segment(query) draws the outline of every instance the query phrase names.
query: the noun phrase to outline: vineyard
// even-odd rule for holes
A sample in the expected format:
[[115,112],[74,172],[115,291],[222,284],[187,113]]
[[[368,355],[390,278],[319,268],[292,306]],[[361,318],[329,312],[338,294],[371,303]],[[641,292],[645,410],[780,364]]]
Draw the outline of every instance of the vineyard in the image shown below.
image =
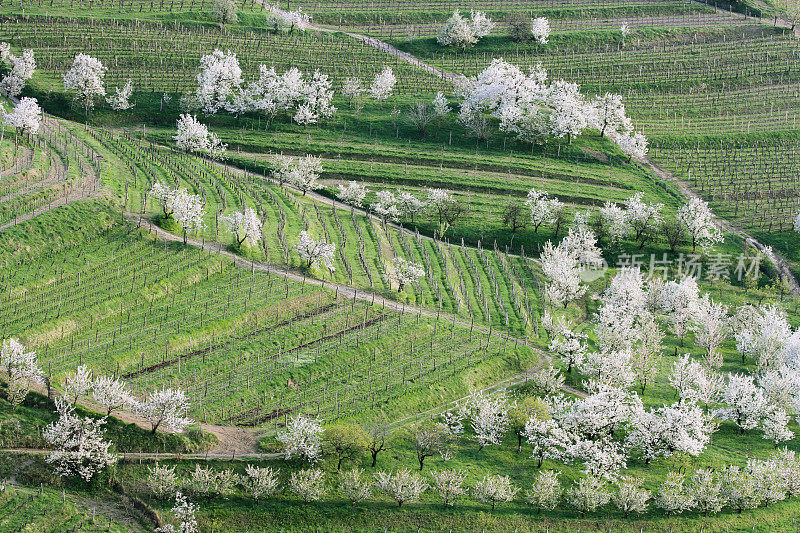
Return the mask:
[[0,531],[112,531],[206,533],[217,531],[795,531],[800,492],[800,247],[799,157],[800,47],[792,2],[783,0],[434,0],[425,4],[405,0],[0,0]]
[[340,34],[302,33],[291,35],[273,35],[266,30],[256,31],[232,30],[222,33],[217,29],[179,27],[153,22],[130,22],[37,17],[25,19],[8,18],[0,22],[0,37],[20,48],[37,49],[37,61],[42,69],[50,74],[52,81],[43,87],[53,87],[68,68],[77,52],[86,51],[98,56],[103,62],[114,66],[106,80],[109,86],[122,86],[129,78],[140,91],[182,93],[194,87],[194,76],[201,57],[217,48],[233,50],[242,58],[242,69],[254,76],[260,65],[272,66],[281,71],[295,67],[305,71],[317,69],[337,79],[353,76],[365,78],[373,76],[384,66],[392,66],[398,79],[398,91],[405,93],[435,92],[444,86],[443,81],[430,75],[420,73],[395,56],[390,55],[363,42]]

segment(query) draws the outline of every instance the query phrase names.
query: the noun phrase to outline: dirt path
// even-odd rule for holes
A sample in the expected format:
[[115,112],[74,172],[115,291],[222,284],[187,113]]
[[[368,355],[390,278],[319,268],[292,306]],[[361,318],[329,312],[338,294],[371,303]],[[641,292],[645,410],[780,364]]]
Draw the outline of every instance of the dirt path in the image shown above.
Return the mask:
[[[789,267],[785,257],[757,240],[745,230],[724,219],[720,219],[719,223],[723,230],[737,235],[750,245],[754,247],[767,257],[776,267],[788,283],[791,291],[795,296],[800,296],[800,285]],[[688,198],[701,198],[685,181],[679,179],[670,172],[663,169],[648,159],[641,161],[655,174],[662,179],[672,183]]]

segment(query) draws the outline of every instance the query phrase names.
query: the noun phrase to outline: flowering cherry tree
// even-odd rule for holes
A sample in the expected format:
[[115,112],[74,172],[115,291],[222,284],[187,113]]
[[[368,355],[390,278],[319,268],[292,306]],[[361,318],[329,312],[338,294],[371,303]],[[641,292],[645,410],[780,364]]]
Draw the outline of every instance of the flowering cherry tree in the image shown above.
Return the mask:
[[201,196],[192,194],[184,189],[181,189],[170,197],[171,208],[175,222],[182,228],[184,244],[187,244],[187,234],[194,231],[201,230],[204,224],[203,219],[205,212],[205,202]]
[[124,382],[116,378],[105,376],[100,376],[94,380],[91,388],[94,401],[107,410],[107,415],[111,415],[113,411],[133,403],[133,397]]
[[158,533],[198,533],[199,529],[196,517],[198,507],[196,504],[189,502],[187,498],[179,491],[175,495],[175,505],[171,510],[174,516],[174,523],[177,524],[177,530],[173,524],[166,524],[155,530]]
[[19,405],[26,397],[32,385],[43,381],[43,372],[39,367],[35,352],[29,351],[14,337],[4,340],[0,348],[0,370],[7,381],[7,398],[13,406]]
[[135,412],[151,424],[151,433],[154,434],[161,427],[174,431],[180,431],[194,422],[187,414],[190,406],[184,390],[167,388],[151,392],[144,401],[138,402],[135,406]]
[[408,503],[418,501],[421,495],[429,486],[419,474],[413,473],[406,469],[402,469],[393,474],[386,472],[378,472],[374,474],[375,480],[375,486],[382,492],[391,498],[401,507],[404,503]]
[[354,505],[359,502],[366,500],[372,493],[372,488],[371,484],[367,478],[365,478],[363,469],[355,468],[354,469],[341,473],[339,477],[339,483],[338,488],[340,493]]
[[437,493],[441,496],[444,501],[445,505],[452,506],[455,500],[467,493],[466,488],[463,486],[467,476],[467,472],[459,470],[442,470],[440,471],[435,471],[430,474],[433,482],[433,486]]
[[216,48],[212,53],[202,56],[200,64],[200,70],[196,77],[198,84],[196,95],[205,114],[215,114],[221,109],[227,109],[234,95],[239,89],[242,83],[242,71],[235,53],[230,51],[224,52]]
[[531,20],[531,34],[535,41],[541,44],[547,44],[551,31],[549,20],[545,17],[538,17]]
[[123,87],[118,87],[115,89],[115,93],[106,99],[112,109],[116,111],[131,109],[135,104],[131,103],[130,99],[133,93],[132,79],[128,79],[126,83]]
[[238,247],[240,247],[245,241],[254,244],[261,240],[262,232],[262,222],[255,210],[251,208],[247,208],[241,212],[236,212],[230,215],[221,217],[220,221],[227,226],[234,236]]
[[495,475],[486,475],[481,481],[477,482],[473,488],[473,494],[477,500],[491,505],[491,509],[494,511],[498,503],[505,502],[512,502],[519,490],[511,481],[509,476]]
[[199,122],[196,117],[187,113],[180,116],[177,122],[177,129],[176,134],[173,138],[179,148],[188,152],[203,153],[214,159],[221,159],[224,155],[227,145],[223,143],[214,133],[209,132],[207,126]]
[[488,445],[499,445],[505,432],[509,428],[508,405],[508,398],[505,392],[492,395],[487,395],[479,391],[473,391],[465,403],[462,410],[467,414],[479,445],[479,450]]
[[604,95],[598,96],[590,103],[592,112],[590,118],[590,123],[599,130],[601,137],[605,135],[606,131],[613,132],[623,135],[631,132],[632,128],[631,120],[627,117],[624,104],[621,95],[607,92]]
[[537,475],[530,491],[526,491],[526,501],[537,510],[551,511],[557,506],[563,492],[563,489],[559,480],[558,481],[559,472],[551,471],[541,471]]
[[278,471],[268,466],[262,467],[251,465],[247,465],[246,470],[248,488],[253,497],[257,500],[263,497],[267,497],[277,492],[279,486]]
[[19,57],[11,53],[8,43],[1,43],[5,45],[0,52],[0,59],[10,63],[10,72],[0,80],[0,91],[10,97],[16,97],[20,95],[27,81],[32,77],[36,67],[36,64],[33,51],[29,49],[23,51]]
[[398,200],[394,193],[388,190],[381,190],[376,193],[377,202],[370,205],[370,210],[377,216],[383,219],[384,222],[390,220],[395,222],[398,221],[401,214],[398,204]]
[[596,476],[587,476],[578,480],[572,488],[567,491],[567,500],[574,508],[580,512],[582,516],[589,512],[593,512],[599,508],[609,503],[611,499],[611,493],[608,489],[606,482],[602,479]]
[[283,431],[278,432],[277,438],[284,446],[284,455],[287,460],[297,458],[312,463],[318,461],[322,456],[322,438],[323,430],[321,425],[317,420],[301,416],[290,419]]
[[549,100],[553,110],[550,116],[551,124],[551,133],[558,138],[566,136],[570,143],[574,136],[579,136],[588,125],[588,118],[587,105],[580,92],[577,84],[567,82],[563,80],[557,80],[550,89]]
[[396,84],[396,78],[391,67],[385,67],[382,71],[376,75],[369,89],[370,95],[381,104],[385,100],[391,95]]
[[67,374],[64,380],[63,393],[65,398],[70,404],[74,405],[77,401],[91,392],[94,386],[94,380],[92,372],[86,365],[79,365],[74,373]]
[[63,78],[64,86],[67,91],[73,91],[75,100],[81,103],[84,109],[87,119],[89,111],[94,107],[96,97],[105,96],[104,79],[107,69],[100,60],[83,53],[76,54],[71,68],[66,73]]
[[107,422],[105,418],[97,419],[75,415],[74,407],[60,398],[56,398],[55,403],[59,418],[47,426],[42,433],[43,438],[55,449],[45,460],[55,466],[55,474],[63,476],[78,476],[88,482],[97,474],[107,467],[116,463],[117,457],[108,451],[112,443],[104,440],[102,426]]
[[36,98],[24,97],[14,106],[13,112],[6,112],[4,107],[0,104],[0,116],[2,120],[3,131],[0,134],[0,142],[2,142],[5,126],[14,127],[17,134],[23,134],[28,136],[38,134],[40,129],[42,118],[42,110],[39,106]]
[[622,476],[617,485],[618,489],[616,493],[613,493],[611,499],[615,506],[627,517],[632,513],[641,514],[647,511],[648,507],[648,502],[651,497],[650,491],[642,488],[643,480],[634,478],[629,476]]
[[472,11],[471,16],[469,20],[464,17],[463,18],[457,9],[453,14],[445,23],[437,35],[437,42],[442,46],[457,46],[465,49],[469,46],[476,43],[482,38],[490,34],[495,26],[491,19],[487,17],[485,13],[478,11]]
[[331,271],[336,270],[333,263],[336,246],[335,243],[328,243],[323,240],[316,241],[307,231],[303,230],[299,236],[299,241],[294,248],[303,260],[307,262],[307,267],[311,268],[312,266],[323,265]]
[[390,277],[398,284],[398,292],[402,292],[405,286],[415,284],[419,279],[425,275],[425,272],[422,265],[411,262],[399,256],[396,256],[393,261],[393,269]]
[[325,493],[325,475],[324,471],[318,468],[310,468],[291,473],[289,484],[290,490],[300,496],[305,502],[318,501]]
[[724,238],[721,230],[717,224],[716,218],[707,203],[700,198],[694,197],[688,203],[681,206],[678,211],[676,217],[680,224],[685,228],[691,239],[693,251],[699,246],[703,251],[707,251],[716,244],[723,242]]
[[354,181],[350,181],[347,185],[338,184],[337,198],[344,203],[349,204],[354,208],[357,207],[361,207],[368,191],[365,185],[358,183]]

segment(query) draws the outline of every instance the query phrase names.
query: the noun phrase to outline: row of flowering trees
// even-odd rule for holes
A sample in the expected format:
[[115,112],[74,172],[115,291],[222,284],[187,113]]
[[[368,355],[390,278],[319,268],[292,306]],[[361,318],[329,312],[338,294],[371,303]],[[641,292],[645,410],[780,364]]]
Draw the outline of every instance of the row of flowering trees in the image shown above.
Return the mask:
[[[246,85],[236,54],[229,51],[214,50],[211,54],[202,57],[197,78],[198,84],[193,105],[209,116],[223,110],[238,116],[249,111],[264,114],[270,121],[280,112],[289,113],[298,124],[307,125],[317,123],[320,119],[332,117],[337,110],[332,104],[334,93],[331,79],[326,75],[316,71],[308,77],[297,68],[292,68],[281,74],[277,73],[274,67],[260,65],[258,78]],[[385,100],[394,90],[396,79],[390,67],[386,67],[376,75],[368,89],[362,89],[359,81],[346,82],[350,94],[368,91],[379,103]]]
[[[741,511],[780,501],[800,494],[800,461],[794,452],[784,449],[763,460],[749,460],[745,467],[727,466],[718,471],[701,468],[690,473],[669,471],[654,492],[644,488],[644,479],[624,476],[612,482],[591,476],[581,477],[565,490],[559,472],[549,470],[538,472],[528,490],[523,493],[522,501],[537,511],[551,511],[559,507],[576,511],[581,515],[611,506],[626,516],[645,514],[652,506],[670,515],[693,511],[705,514],[715,514],[725,509]],[[425,492],[434,492],[442,503],[449,506],[470,497],[495,509],[498,504],[517,501],[521,490],[508,476],[487,474],[468,487],[468,472],[456,469],[444,469],[430,472],[427,477],[404,468],[394,472],[378,471],[369,476],[360,468],[341,471],[332,483],[330,474],[319,468],[313,467],[293,471],[284,478],[279,470],[270,466],[246,465],[245,475],[198,465],[183,479],[176,474],[174,466],[156,465],[149,468],[148,487],[155,496],[165,498],[175,494],[178,504],[186,505],[185,490],[201,498],[228,497],[241,492],[259,501],[280,496],[282,489],[306,502],[317,501],[326,496],[342,498],[354,505],[371,500],[376,490],[400,506],[418,501]]]
[[[490,34],[496,25],[484,12],[476,11],[471,11],[469,18],[463,17],[457,9],[450,18],[443,25],[437,35],[437,41],[441,46],[467,48]],[[511,21],[512,37],[516,40],[527,40],[531,39],[541,44],[547,44],[551,31],[549,20],[545,17],[527,19],[521,17]]]
[[[42,437],[54,450],[45,460],[54,466],[56,475],[81,478],[88,481],[118,460],[110,450],[112,443],[105,439],[103,427],[112,412],[122,409],[127,409],[137,414],[150,424],[153,435],[159,429],[180,431],[194,422],[187,416],[190,405],[184,392],[178,389],[168,389],[155,390],[142,399],[137,399],[123,381],[109,376],[96,375],[83,364],[64,378],[62,396],[55,398],[55,407],[59,418],[43,429]],[[45,379],[35,353],[26,349],[16,338],[9,338],[0,345],[0,375],[6,382],[6,397],[13,407],[21,404],[34,386],[44,384]],[[78,401],[89,397],[106,411],[106,415],[99,418],[78,415],[75,408]]]
[[550,137],[573,139],[590,127],[595,129],[618,145],[622,151],[632,157],[643,158],[647,152],[647,140],[642,134],[634,131],[631,120],[627,117],[621,95],[606,93],[588,101],[580,92],[578,84],[560,80],[549,82],[544,68],[539,63],[526,74],[520,68],[496,57],[488,67],[474,78],[462,78],[458,84],[457,93],[461,100],[458,120],[473,136],[487,139],[491,129],[488,118],[496,119],[500,131],[512,134],[520,141],[537,144],[544,142]]

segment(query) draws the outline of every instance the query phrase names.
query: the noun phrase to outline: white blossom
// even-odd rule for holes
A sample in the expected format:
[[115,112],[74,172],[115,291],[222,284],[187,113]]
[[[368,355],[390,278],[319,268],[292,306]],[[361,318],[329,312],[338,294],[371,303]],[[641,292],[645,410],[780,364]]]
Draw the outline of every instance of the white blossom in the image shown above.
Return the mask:
[[370,208],[376,215],[384,220],[398,221],[401,213],[398,207],[398,199],[390,190],[381,190],[376,193],[376,197],[378,201],[370,205]]
[[601,223],[605,233],[611,243],[618,243],[628,235],[632,230],[626,211],[619,206],[610,202],[606,202],[603,207],[599,210]]
[[537,510],[551,511],[556,508],[561,497],[563,489],[559,480],[558,481],[559,472],[551,471],[542,471],[538,473],[530,491],[526,491],[526,501]]
[[690,328],[694,332],[697,343],[702,347],[706,349],[707,353],[714,351],[723,343],[727,336],[727,316],[728,307],[721,303],[714,302],[707,294],[697,302],[697,311],[694,323]]
[[386,100],[392,93],[396,84],[396,80],[391,67],[385,67],[382,71],[376,75],[369,89],[370,95],[379,102]]
[[479,501],[490,504],[493,511],[497,504],[503,502],[511,502],[520,490],[511,482],[509,476],[497,475],[486,475],[481,481],[477,482],[473,488],[473,495]]
[[654,500],[655,506],[665,511],[668,516],[672,514],[678,514],[693,507],[692,494],[688,487],[685,486],[685,475],[678,472],[669,472],[657,491]]
[[439,117],[443,117],[447,115],[451,112],[451,108],[448,103],[447,99],[442,91],[438,91],[432,103],[435,116]]
[[479,445],[479,450],[488,445],[499,445],[503,435],[509,426],[508,411],[508,399],[505,392],[498,393],[493,395],[487,395],[479,391],[473,391],[463,407],[463,411],[467,414]]
[[69,403],[74,405],[80,398],[89,394],[94,386],[94,379],[91,370],[85,365],[79,365],[74,373],[67,374],[64,380],[63,393],[64,397]]
[[767,411],[766,415],[762,419],[760,425],[763,432],[763,438],[773,442],[776,446],[782,442],[793,440],[794,434],[788,427],[790,421],[790,417],[784,409],[773,407]]
[[648,152],[648,139],[640,132],[635,132],[631,134],[619,135],[609,135],[617,144],[622,151],[631,158],[644,159]]
[[106,92],[103,84],[103,80],[107,69],[99,60],[86,54],[80,53],[76,55],[71,67],[66,73],[63,78],[64,82],[64,86],[67,91],[74,91],[76,100],[82,102],[86,115],[94,106],[95,97],[105,96]]
[[364,94],[367,90],[363,85],[362,81],[358,78],[346,78],[343,83],[342,90],[342,95],[350,100],[354,100]]
[[759,480],[748,469],[744,469],[736,465],[729,465],[724,468],[721,475],[722,485],[721,495],[726,505],[740,512],[744,510],[756,508],[763,502],[764,498],[759,486]]
[[720,228],[717,224],[716,218],[706,202],[699,198],[694,197],[688,203],[681,206],[678,211],[676,217],[678,221],[687,231],[691,238],[693,251],[699,246],[703,251],[707,251],[716,244],[723,242],[724,237]]
[[320,423],[316,420],[302,416],[298,416],[289,420],[284,430],[278,432],[277,439],[284,445],[284,455],[287,460],[297,458],[312,463],[318,462],[322,455],[322,436],[323,430]]
[[627,517],[632,513],[641,514],[647,511],[648,507],[648,503],[651,497],[650,491],[642,488],[642,480],[627,476],[622,476],[618,483],[618,491],[612,494],[611,499],[616,507]]
[[567,499],[570,504],[583,515],[588,512],[594,512],[599,508],[609,503],[611,496],[605,481],[598,477],[592,476],[587,476],[578,480],[574,487],[567,491]]
[[687,487],[690,497],[695,509],[701,512],[705,515],[709,513],[716,514],[721,510],[724,504],[722,493],[722,482],[719,476],[711,469],[701,469],[694,472]]
[[102,426],[106,423],[106,418],[96,419],[76,415],[73,406],[57,397],[55,403],[59,418],[43,429],[42,435],[45,440],[55,450],[45,459],[49,463],[55,465],[55,474],[62,476],[78,476],[88,482],[97,474],[107,467],[116,463],[117,457],[109,452],[110,442],[103,440],[103,433]]
[[247,208],[241,212],[237,211],[230,215],[221,217],[220,220],[234,235],[239,247],[246,241],[252,245],[260,241],[262,234],[262,222],[255,210],[251,208]]
[[107,376],[100,376],[95,379],[91,388],[94,401],[107,410],[109,416],[113,411],[132,404],[133,398],[130,391],[123,381]]
[[557,137],[562,137],[566,136],[570,139],[581,134],[588,124],[587,106],[577,84],[567,82],[563,80],[558,80],[550,87],[549,101],[554,111],[550,114],[551,124],[551,133]]
[[113,110],[117,111],[126,110],[132,108],[135,104],[131,103],[130,99],[133,93],[132,80],[128,79],[126,83],[123,87],[117,87],[114,94],[106,99]]
[[225,152],[227,145],[222,143],[216,135],[208,131],[207,127],[199,122],[196,117],[187,113],[188,114],[181,114],[177,122],[177,129],[176,134],[173,138],[180,149],[190,152],[204,153],[213,159],[221,159]]
[[741,374],[729,374],[727,381],[721,395],[721,401],[725,406],[717,413],[721,418],[731,420],[743,431],[757,428],[764,417],[769,413],[770,403],[763,391],[755,382],[752,376]]
[[264,467],[246,465],[247,487],[252,496],[257,500],[263,497],[267,497],[277,492],[279,486],[278,471],[268,466]]
[[361,207],[368,191],[365,185],[358,183],[354,181],[350,181],[347,185],[338,184],[338,189],[337,198],[344,203],[349,204],[354,207]]
[[383,472],[379,472],[374,475],[376,487],[391,498],[401,507],[404,503],[408,503],[418,501],[420,496],[428,487],[428,485],[419,474],[413,473],[406,469],[401,469],[394,474]]
[[419,279],[425,276],[425,272],[421,264],[417,264],[409,261],[399,256],[395,256],[392,267],[392,272],[390,276],[398,285],[398,292],[402,291],[406,285],[412,285],[417,283]]
[[148,467],[147,486],[157,497],[163,497],[173,493],[180,483],[175,473],[175,465],[169,466],[156,463],[153,467]]
[[39,133],[42,119],[42,110],[35,98],[23,97],[18,102],[11,113],[7,113],[2,109],[3,120],[6,126],[15,128],[18,133],[29,135],[35,135]]
[[0,349],[0,369],[8,381],[7,398],[12,405],[18,405],[24,400],[30,390],[32,384],[43,383],[43,372],[39,367],[35,352],[29,351],[14,337],[4,340]]
[[5,47],[3,51],[1,59],[10,63],[10,72],[0,80],[0,91],[12,98],[20,95],[27,81],[32,78],[36,65],[33,51],[29,49],[24,50],[20,57],[11,53],[7,43],[2,43]]
[[144,401],[138,403],[135,407],[135,412],[150,423],[152,428],[151,433],[155,433],[160,426],[173,431],[180,431],[194,422],[187,415],[190,405],[185,393],[179,389],[167,388],[151,392]]
[[535,41],[541,44],[547,44],[551,31],[549,20],[545,17],[538,17],[531,20],[531,33]]
[[372,487],[368,480],[364,476],[364,470],[356,467],[355,469],[340,473],[338,489],[340,493],[354,505],[369,498],[372,492]]
[[560,460],[564,458],[567,449],[571,446],[575,439],[575,437],[562,428],[558,422],[552,419],[542,420],[536,417],[531,417],[526,423],[522,434],[527,438],[533,449],[532,457],[538,459],[538,466],[541,466],[544,459]]
[[203,218],[205,214],[205,207],[203,198],[201,196],[192,194],[184,189],[180,189],[170,198],[172,214],[175,221],[183,230],[184,234],[184,243],[186,243],[186,235],[193,231],[202,230],[204,225]]
[[200,63],[200,70],[196,77],[198,84],[196,93],[205,114],[215,114],[221,109],[227,108],[235,93],[239,91],[242,83],[242,71],[235,53],[230,51],[224,52],[216,48],[212,53],[202,56]]
[[591,125],[600,131],[601,137],[607,132],[613,132],[623,135],[630,133],[632,129],[632,125],[631,120],[627,117],[621,94],[606,93],[602,96],[598,96],[591,102],[592,112],[590,119]]
[[445,505],[452,506],[456,499],[466,494],[466,489],[464,486],[464,482],[467,476],[467,472],[459,470],[443,470],[439,471],[435,471],[430,474],[433,481],[433,487],[444,501]]
[[307,262],[307,267],[323,265],[331,271],[335,270],[334,263],[334,255],[336,247],[335,243],[328,243],[323,240],[318,241],[314,240],[308,232],[304,230],[299,234],[299,241],[294,248],[303,260]]

